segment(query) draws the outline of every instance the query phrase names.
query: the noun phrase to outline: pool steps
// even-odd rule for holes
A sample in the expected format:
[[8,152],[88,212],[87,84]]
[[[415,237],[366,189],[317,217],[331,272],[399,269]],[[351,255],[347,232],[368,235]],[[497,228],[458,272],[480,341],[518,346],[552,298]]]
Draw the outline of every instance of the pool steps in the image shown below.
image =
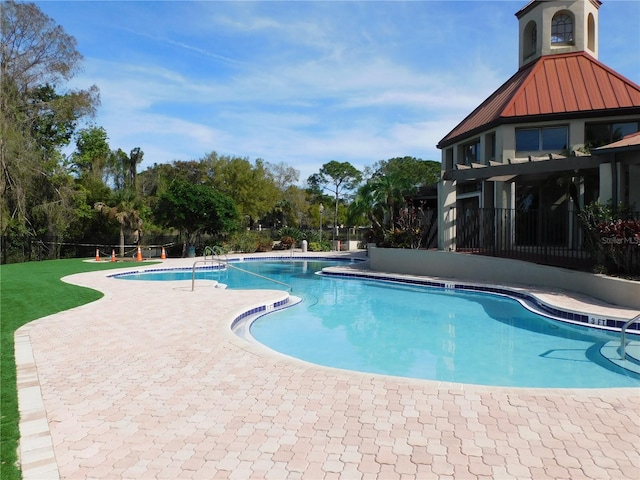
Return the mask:
[[626,359],[621,359],[620,342],[616,340],[613,340],[606,343],[600,350],[601,355],[614,364],[624,369],[637,374],[640,375],[640,341],[631,340],[626,343]]
[[204,259],[195,261],[192,266],[192,292],[195,288],[196,272],[196,266],[200,263],[206,264],[207,263],[214,263],[217,270],[228,268],[231,268],[245,273],[271,282],[286,287],[291,293],[292,289],[292,286],[283,282],[274,279],[267,276],[264,276],[254,272],[243,269],[231,264],[229,259],[225,256],[224,260],[214,255],[210,259],[205,255]]

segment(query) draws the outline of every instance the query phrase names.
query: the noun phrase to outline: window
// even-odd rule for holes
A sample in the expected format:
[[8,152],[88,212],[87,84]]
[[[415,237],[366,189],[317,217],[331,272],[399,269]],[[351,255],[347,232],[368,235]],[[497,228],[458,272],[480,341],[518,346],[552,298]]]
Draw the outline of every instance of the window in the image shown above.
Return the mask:
[[551,44],[573,44],[573,20],[568,14],[558,14],[553,17],[552,23]]
[[590,13],[588,17],[588,26],[587,33],[588,39],[587,46],[590,51],[595,52],[596,48],[596,36],[595,38],[596,33],[595,22],[593,14]]
[[546,151],[544,152],[566,150],[568,147],[568,129],[565,125],[560,127],[521,129],[516,129],[516,151],[521,152],[527,152]]
[[523,55],[524,60],[537,52],[537,26],[534,21],[530,21],[527,25],[524,32]]
[[496,160],[496,136],[495,132],[485,136],[485,159],[492,160]]
[[516,131],[516,151],[535,151],[539,150],[539,129],[520,129]]
[[596,148],[622,139],[627,135],[640,131],[640,122],[636,121],[630,122],[604,123],[587,123],[585,127],[585,146],[588,148]]
[[453,159],[454,157],[453,152],[453,148],[449,148],[445,150],[445,170],[451,170],[454,168]]
[[469,143],[463,145],[463,163],[466,165],[471,165],[471,163],[479,163],[480,155],[480,141],[476,139],[476,141]]
[[567,149],[567,127],[557,127],[555,128],[547,128],[541,129],[541,137],[542,141],[541,150],[563,150]]
[[530,48],[532,52],[535,52],[537,45],[537,25],[534,24],[531,30],[530,35]]

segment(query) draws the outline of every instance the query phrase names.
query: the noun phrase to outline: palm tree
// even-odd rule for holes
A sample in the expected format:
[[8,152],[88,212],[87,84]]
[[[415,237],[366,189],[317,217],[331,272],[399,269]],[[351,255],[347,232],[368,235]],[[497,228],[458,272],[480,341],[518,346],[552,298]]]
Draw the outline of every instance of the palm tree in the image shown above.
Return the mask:
[[365,183],[358,191],[354,200],[350,206],[350,214],[364,214],[377,228],[392,227],[398,205],[403,205],[404,201],[403,193],[407,187],[402,180],[393,175],[376,174]]
[[114,219],[118,222],[120,229],[120,238],[119,255],[124,258],[125,252],[125,230],[129,230],[138,231],[138,242],[141,237],[143,222],[139,211],[136,207],[134,202],[129,195],[123,193],[117,196],[116,206],[109,206],[102,202],[97,202],[94,206],[95,210],[101,213],[110,219]]
[[363,216],[367,218],[375,230],[383,230],[385,212],[377,197],[377,192],[373,182],[368,182],[359,188],[353,200],[348,208],[348,217],[350,223],[356,225]]

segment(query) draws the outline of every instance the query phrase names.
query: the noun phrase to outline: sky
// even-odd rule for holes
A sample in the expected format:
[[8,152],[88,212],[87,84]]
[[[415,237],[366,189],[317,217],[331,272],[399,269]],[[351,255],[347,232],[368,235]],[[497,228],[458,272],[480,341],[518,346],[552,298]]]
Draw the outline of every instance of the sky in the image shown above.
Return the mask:
[[[515,15],[529,0],[477,1],[111,1],[42,1],[35,2],[41,10],[77,40],[77,49],[83,56],[82,70],[65,87],[83,89],[95,84],[100,89],[101,105],[91,124],[105,128],[111,149],[128,151],[139,146],[145,153],[139,172],[156,163],[197,160],[212,152],[292,166],[300,172],[299,185],[329,161],[349,162],[360,170],[381,160],[405,156],[441,161],[437,143],[518,69],[518,22]],[[640,0],[604,0],[599,13],[599,60],[634,82],[640,84]]]

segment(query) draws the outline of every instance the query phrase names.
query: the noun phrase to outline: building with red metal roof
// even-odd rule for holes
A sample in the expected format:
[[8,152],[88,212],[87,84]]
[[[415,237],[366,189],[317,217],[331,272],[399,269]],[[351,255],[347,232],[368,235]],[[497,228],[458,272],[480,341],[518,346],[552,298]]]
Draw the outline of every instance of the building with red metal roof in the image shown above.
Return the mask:
[[[598,16],[601,2],[597,0],[573,0],[537,1],[531,2],[515,14],[519,22],[519,70],[445,136],[437,145],[442,151],[443,172],[438,194],[439,213],[438,244],[441,250],[459,250],[479,248],[497,234],[495,229],[484,230],[477,212],[488,209],[509,211],[513,221],[502,234],[510,238],[512,248],[517,241],[517,216],[532,218],[538,238],[553,238],[567,248],[575,248],[578,244],[575,213],[590,202],[635,204],[640,211],[640,116],[640,86],[598,61]],[[565,221],[567,231],[546,236],[546,231]],[[549,221],[548,212],[559,222]]]

